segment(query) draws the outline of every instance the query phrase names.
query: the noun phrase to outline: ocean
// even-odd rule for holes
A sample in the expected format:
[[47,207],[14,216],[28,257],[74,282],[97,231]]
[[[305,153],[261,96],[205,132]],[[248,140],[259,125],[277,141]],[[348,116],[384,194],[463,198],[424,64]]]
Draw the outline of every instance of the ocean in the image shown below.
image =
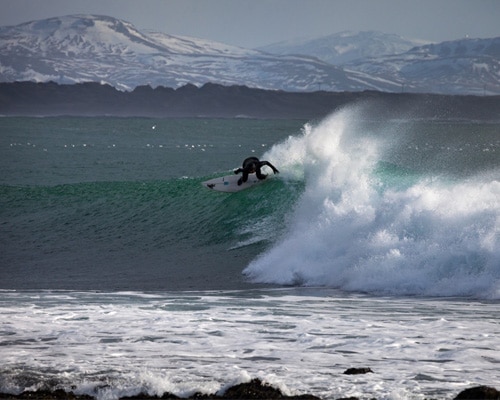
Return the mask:
[[[186,397],[197,392],[220,393],[231,385],[259,378],[289,394],[313,394],[325,399],[353,396],[382,399],[453,399],[461,390],[478,385],[500,386],[498,340],[500,329],[500,122],[413,119],[375,120],[365,117],[366,104],[346,106],[322,120],[93,118],[65,117],[42,118],[2,117],[0,125],[0,393],[20,393],[25,390],[60,389],[108,400],[141,393],[160,396],[167,392]],[[259,186],[233,194],[214,192],[200,185],[205,180],[231,173],[248,155],[271,161],[281,171]],[[344,375],[346,368],[371,367],[373,374]]]

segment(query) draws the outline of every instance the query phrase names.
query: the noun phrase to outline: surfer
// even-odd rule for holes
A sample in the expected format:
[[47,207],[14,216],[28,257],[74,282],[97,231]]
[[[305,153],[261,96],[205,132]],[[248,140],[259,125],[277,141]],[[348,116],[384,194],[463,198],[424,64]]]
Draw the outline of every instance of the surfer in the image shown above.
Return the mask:
[[278,169],[273,166],[270,162],[266,161],[261,161],[256,157],[250,157],[243,160],[242,167],[234,170],[234,174],[243,173],[237,183],[240,185],[244,182],[246,182],[250,173],[255,173],[258,179],[261,180],[265,179],[267,176],[266,174],[262,174],[261,169],[262,166],[267,165],[273,170],[274,174],[279,173]]

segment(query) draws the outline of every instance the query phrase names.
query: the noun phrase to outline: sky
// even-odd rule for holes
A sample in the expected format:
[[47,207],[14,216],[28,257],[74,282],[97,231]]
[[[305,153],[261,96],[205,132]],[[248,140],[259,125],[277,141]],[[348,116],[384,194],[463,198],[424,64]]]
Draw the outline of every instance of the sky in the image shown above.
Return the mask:
[[500,0],[0,0],[0,26],[13,25],[34,20],[73,14],[90,14],[107,15],[128,21],[140,30],[154,30],[173,35],[181,35],[213,40],[228,44],[249,48],[255,48],[282,41],[304,38],[315,38],[343,31],[364,31],[371,30],[397,34],[406,38],[435,42],[465,38],[487,38],[500,36]]

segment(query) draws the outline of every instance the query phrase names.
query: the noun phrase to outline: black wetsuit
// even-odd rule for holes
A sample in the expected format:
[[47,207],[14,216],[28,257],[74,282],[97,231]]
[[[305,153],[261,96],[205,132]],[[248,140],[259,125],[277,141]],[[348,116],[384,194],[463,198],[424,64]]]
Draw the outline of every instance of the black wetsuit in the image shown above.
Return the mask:
[[266,161],[261,161],[256,157],[249,157],[244,160],[241,168],[236,169],[234,172],[236,174],[243,172],[242,177],[238,181],[238,185],[240,185],[244,182],[246,182],[250,173],[256,173],[257,178],[260,180],[264,179],[268,176],[266,174],[262,174],[261,167],[265,165],[269,166],[273,171],[275,173],[280,173],[270,162]]

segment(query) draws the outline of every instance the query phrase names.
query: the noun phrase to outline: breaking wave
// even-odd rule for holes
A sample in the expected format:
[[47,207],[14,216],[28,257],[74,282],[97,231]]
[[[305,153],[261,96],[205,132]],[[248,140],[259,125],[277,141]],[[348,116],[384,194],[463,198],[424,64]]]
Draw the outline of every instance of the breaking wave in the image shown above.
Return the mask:
[[397,146],[397,138],[388,139],[372,133],[367,125],[360,122],[364,107],[354,106],[338,112],[316,125],[305,125],[302,135],[294,136],[270,149],[265,156],[280,165],[286,181],[305,180],[304,191],[287,218],[285,234],[272,247],[249,264],[244,273],[253,281],[288,285],[327,286],[347,290],[398,295],[500,297],[500,182],[496,173],[489,172],[458,178],[437,176],[433,173],[412,173],[399,166],[384,162]]

